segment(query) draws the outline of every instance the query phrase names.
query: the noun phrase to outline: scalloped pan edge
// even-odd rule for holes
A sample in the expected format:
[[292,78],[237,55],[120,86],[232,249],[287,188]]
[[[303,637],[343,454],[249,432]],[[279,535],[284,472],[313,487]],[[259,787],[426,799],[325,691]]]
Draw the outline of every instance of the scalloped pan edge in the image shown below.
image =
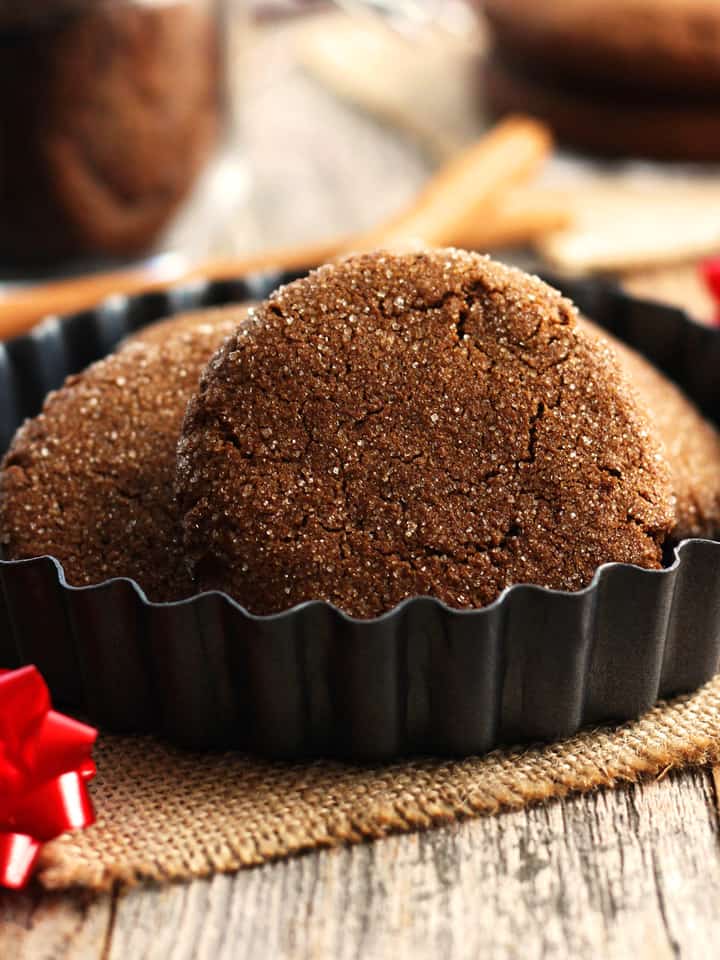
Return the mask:
[[[172,604],[152,604],[134,581],[118,579],[90,587],[68,586],[59,562],[49,557],[0,563],[0,667],[36,663],[46,677],[56,702],[77,709],[102,728],[115,732],[158,733],[177,743],[198,748],[237,747],[284,758],[328,755],[365,759],[424,753],[463,755],[483,752],[503,743],[565,737],[587,724],[632,719],[663,697],[691,691],[712,677],[720,663],[720,542],[689,539],[676,547],[672,564],[656,572],[618,563],[600,566],[589,586],[576,594],[517,584],[481,611],[455,610],[429,597],[410,598],[376,620],[356,621],[325,602],[309,602],[269,618],[251,615],[226,595],[210,592]],[[113,297],[96,309],[62,319],[49,318],[27,335],[0,346],[0,450],[5,449],[21,420],[37,413],[47,392],[61,384],[65,376],[109,352],[124,336],[155,319],[185,310],[263,296],[291,277],[268,273],[219,283],[197,283],[137,297]],[[681,311],[628,297],[607,283],[582,281],[558,283],[588,315],[645,353],[676,380],[715,421],[720,420],[720,331],[698,325]]]

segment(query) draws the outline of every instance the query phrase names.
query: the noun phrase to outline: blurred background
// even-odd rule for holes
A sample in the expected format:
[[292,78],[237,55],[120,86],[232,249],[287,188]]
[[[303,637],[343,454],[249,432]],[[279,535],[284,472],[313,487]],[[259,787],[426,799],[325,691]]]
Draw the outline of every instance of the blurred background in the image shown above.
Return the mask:
[[[427,236],[491,252],[523,265],[562,273],[610,275],[635,292],[687,306],[698,319],[712,323],[717,313],[712,294],[718,271],[705,261],[720,253],[720,57],[720,4],[713,0],[364,0],[0,0],[0,302],[45,281],[131,266],[148,276],[172,279],[214,263],[242,267],[249,255],[288,249],[311,262],[423,203],[422,190],[439,179],[451,205],[466,202],[467,215],[437,230],[438,203]],[[508,185],[478,145],[491,126],[507,114],[535,116],[552,138]]]

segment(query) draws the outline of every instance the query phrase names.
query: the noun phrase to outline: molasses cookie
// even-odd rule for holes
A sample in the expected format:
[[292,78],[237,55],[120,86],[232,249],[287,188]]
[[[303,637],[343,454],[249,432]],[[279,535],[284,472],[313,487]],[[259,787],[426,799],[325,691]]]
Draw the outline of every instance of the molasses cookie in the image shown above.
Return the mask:
[[647,94],[696,97],[716,101],[720,82],[720,7],[715,0],[573,0],[569,2],[554,0],[484,0],[483,7],[491,25],[496,47],[508,58],[527,67],[539,67],[545,76],[560,78],[576,89],[578,82],[598,91],[635,91],[640,95]]
[[5,559],[20,559],[49,554],[62,562],[67,580],[74,585],[95,584],[116,576],[136,579],[152,601],[176,600],[194,591],[177,542],[177,516],[173,493],[177,438],[187,402],[197,385],[201,369],[222,341],[246,315],[243,307],[187,315],[149,327],[125,343],[116,353],[67,380],[64,386],[47,398],[42,413],[21,427],[0,469],[0,549]]
[[619,362],[645,408],[656,435],[663,445],[676,501],[676,520],[672,535],[675,540],[694,537],[717,537],[720,533],[720,435],[715,427],[705,419],[689,398],[642,355],[583,318],[581,323],[590,335],[607,340],[617,354]]
[[661,546],[675,519],[668,473],[647,422],[611,351],[579,330],[573,305],[539,280],[469,252],[442,250],[408,255],[374,254],[350,258],[279,289],[214,356],[189,407],[178,450],[178,489],[188,557],[200,588],[225,590],[253,612],[267,615],[310,599],[325,599],[357,617],[373,617],[412,595],[430,594],[455,607],[479,607],[492,601],[511,583],[526,582],[572,590],[586,586],[601,563],[620,560],[656,569],[661,563]]
[[147,249],[183,202],[214,147],[220,125],[221,95],[217,25],[209,4],[101,2],[94,0],[37,0],[31,3],[0,0],[0,88],[8,92],[0,102],[0,255],[4,264],[53,262],[58,259],[102,254],[130,255]]
[[701,162],[720,161],[720,125],[717,120],[720,107],[720,96],[714,101],[657,97],[643,99],[602,90],[589,92],[575,85],[566,85],[510,62],[496,53],[482,65],[482,96],[486,108],[493,117],[525,111],[550,125],[561,143],[597,154],[613,156],[627,155],[672,160],[691,160]]

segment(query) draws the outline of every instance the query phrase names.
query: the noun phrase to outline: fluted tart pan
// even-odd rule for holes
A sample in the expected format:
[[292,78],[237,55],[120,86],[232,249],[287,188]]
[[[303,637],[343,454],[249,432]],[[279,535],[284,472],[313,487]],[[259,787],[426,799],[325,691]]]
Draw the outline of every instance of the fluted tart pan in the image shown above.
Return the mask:
[[[511,586],[490,607],[458,611],[428,597],[408,599],[378,619],[357,621],[325,602],[309,602],[274,616],[253,616],[223,593],[207,593],[170,605],[149,602],[138,584],[122,578],[86,588],[67,585],[60,562],[50,557],[0,563],[0,668],[35,663],[46,677],[56,704],[79,711],[105,731],[154,733],[195,748],[235,747],[280,757],[331,755],[353,758],[384,758],[421,753],[461,755],[483,752],[503,743],[566,737],[584,725],[635,718],[660,698],[691,691],[712,677],[720,661],[720,542],[688,539],[670,550],[662,571],[612,563],[600,567],[588,588],[572,594],[529,585]],[[115,296],[95,310],[45,321],[28,334],[0,345],[0,453],[7,448],[18,425],[40,410],[44,397],[68,376],[108,353],[123,338],[149,322],[186,310],[264,297],[290,275],[262,274],[231,281],[200,283],[135,297]],[[628,297],[608,283],[555,281],[586,314],[650,358],[680,384],[712,419],[720,423],[720,330],[701,326],[681,311]]]

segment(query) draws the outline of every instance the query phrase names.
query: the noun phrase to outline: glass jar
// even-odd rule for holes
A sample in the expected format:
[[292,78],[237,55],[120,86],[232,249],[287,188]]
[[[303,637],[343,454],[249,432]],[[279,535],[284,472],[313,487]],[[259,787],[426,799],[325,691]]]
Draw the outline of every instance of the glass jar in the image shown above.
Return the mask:
[[149,249],[175,214],[216,147],[225,124],[226,84],[224,50],[226,17],[237,0],[0,0],[0,269],[44,265],[85,258],[134,256]]

